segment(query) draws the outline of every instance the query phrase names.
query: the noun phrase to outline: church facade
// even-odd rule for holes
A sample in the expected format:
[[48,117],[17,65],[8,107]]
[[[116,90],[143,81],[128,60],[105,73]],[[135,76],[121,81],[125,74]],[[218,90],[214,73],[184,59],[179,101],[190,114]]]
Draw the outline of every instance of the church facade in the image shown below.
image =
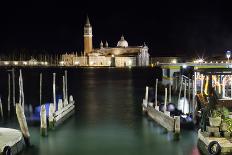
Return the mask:
[[66,54],[62,55],[62,64],[60,65],[70,65],[89,66],[111,66],[120,67],[141,66],[148,66],[149,64],[149,60],[150,56],[148,52],[148,48],[145,44],[141,46],[129,46],[128,42],[125,39],[123,35],[115,47],[109,47],[107,40],[104,45],[103,42],[100,43],[99,48],[93,48],[92,33],[92,26],[91,26],[89,18],[87,16],[86,22],[84,28],[84,56],[78,56],[74,54]]

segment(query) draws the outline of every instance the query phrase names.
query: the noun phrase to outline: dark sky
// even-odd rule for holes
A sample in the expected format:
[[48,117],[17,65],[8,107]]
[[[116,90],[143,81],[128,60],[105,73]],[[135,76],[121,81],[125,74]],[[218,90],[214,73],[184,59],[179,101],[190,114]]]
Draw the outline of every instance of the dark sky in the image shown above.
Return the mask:
[[128,1],[124,0],[110,1],[79,1],[72,2],[64,0],[59,2],[57,1],[44,2],[40,1],[27,3],[22,1],[15,3],[11,2],[5,3],[0,5],[0,49],[2,53],[8,49],[18,49],[22,48],[31,49],[44,49],[55,52],[68,51],[79,51],[83,50],[83,27],[87,13],[89,15],[90,21],[93,27],[93,37],[94,47],[98,47],[101,40],[109,42],[109,46],[115,46],[123,33],[125,38],[129,43],[129,45],[142,45],[144,41],[149,46],[151,55],[180,55],[189,54],[196,55],[224,54],[225,50],[232,49],[232,5],[224,1],[210,2],[211,3],[192,1],[188,0],[184,1],[159,1],[150,2],[145,0],[141,1]]

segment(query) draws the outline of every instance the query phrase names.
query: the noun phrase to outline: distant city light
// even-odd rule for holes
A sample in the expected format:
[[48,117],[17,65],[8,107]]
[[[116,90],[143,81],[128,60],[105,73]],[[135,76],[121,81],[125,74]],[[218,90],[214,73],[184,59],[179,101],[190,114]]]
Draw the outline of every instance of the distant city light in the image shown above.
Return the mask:
[[177,62],[176,59],[173,59],[172,62],[174,64],[178,63]]
[[204,59],[197,59],[193,62],[196,63],[204,63]]
[[90,61],[90,65],[93,65],[94,64],[93,61]]
[[27,62],[25,61],[24,60],[23,65],[27,65]]
[[64,65],[64,61],[60,61],[60,63],[59,61],[60,65]]
[[187,67],[186,63],[185,65],[184,63],[183,68],[186,69]]
[[114,55],[111,56],[114,57]]
[[79,61],[75,61],[74,63],[75,65],[79,65]]
[[18,65],[18,62],[16,61],[12,62],[15,64],[13,65]]
[[4,65],[9,65],[9,63],[10,62],[6,61],[5,60]]
[[133,65],[132,64],[132,61],[130,59],[128,62],[129,66]]
[[46,65],[48,65],[48,62],[46,61],[43,63]]

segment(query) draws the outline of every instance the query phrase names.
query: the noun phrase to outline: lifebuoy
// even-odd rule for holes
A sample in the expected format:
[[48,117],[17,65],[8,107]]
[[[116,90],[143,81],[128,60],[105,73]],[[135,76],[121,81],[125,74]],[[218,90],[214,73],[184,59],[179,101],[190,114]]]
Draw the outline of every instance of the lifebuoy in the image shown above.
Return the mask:
[[4,147],[3,151],[3,155],[12,155],[11,147],[9,146],[5,146],[7,147]]
[[221,148],[220,144],[216,141],[213,141],[209,143],[208,147],[208,151],[210,155],[219,155],[221,152]]

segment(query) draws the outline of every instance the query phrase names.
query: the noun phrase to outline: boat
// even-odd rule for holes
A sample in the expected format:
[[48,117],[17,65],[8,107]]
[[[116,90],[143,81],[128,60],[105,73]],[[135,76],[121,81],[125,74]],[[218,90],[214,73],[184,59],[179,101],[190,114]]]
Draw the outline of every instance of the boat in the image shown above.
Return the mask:
[[19,153],[23,150],[24,146],[24,141],[22,133],[18,130],[9,128],[0,128],[0,154],[5,155],[11,154],[14,155]]

